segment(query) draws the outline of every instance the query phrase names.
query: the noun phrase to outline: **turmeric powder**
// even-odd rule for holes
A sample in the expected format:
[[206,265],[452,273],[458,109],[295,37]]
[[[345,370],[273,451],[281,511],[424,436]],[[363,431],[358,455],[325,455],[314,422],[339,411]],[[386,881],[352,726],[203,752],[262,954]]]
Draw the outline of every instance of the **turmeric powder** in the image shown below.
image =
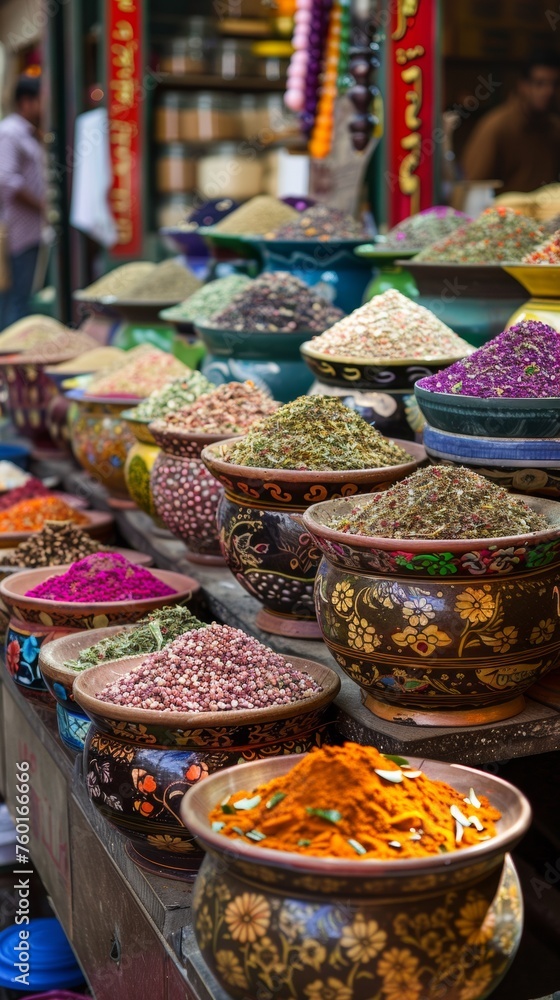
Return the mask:
[[78,510],[70,506],[64,501],[58,497],[51,495],[46,497],[42,496],[22,501],[0,513],[0,532],[26,532],[39,531],[47,521],[70,521],[78,525],[86,525],[89,519]]
[[257,846],[321,857],[353,859],[387,859],[417,857],[449,852],[476,844],[495,836],[499,812],[472,788],[466,796],[446,783],[430,779],[421,771],[416,770],[403,758],[389,758],[372,747],[347,743],[341,747],[325,747],[311,751],[286,774],[251,791],[239,791],[217,805],[210,815],[213,830],[231,838],[241,838]]

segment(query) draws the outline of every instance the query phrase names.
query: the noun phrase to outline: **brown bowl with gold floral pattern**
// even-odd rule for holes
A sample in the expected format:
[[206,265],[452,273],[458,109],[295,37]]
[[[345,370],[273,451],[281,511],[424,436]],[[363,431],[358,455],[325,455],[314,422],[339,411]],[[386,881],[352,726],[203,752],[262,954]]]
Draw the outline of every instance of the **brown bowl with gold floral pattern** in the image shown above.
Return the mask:
[[73,687],[74,700],[93,722],[85,742],[84,758],[90,799],[102,814],[128,838],[130,855],[142,866],[172,877],[190,877],[202,857],[190,834],[181,823],[178,810],[183,796],[190,786],[213,772],[245,760],[303,752],[328,741],[332,717],[330,707],[340,688],[340,679],[334,670],[310,660],[290,656],[289,661],[295,668],[314,677],[322,689],[307,699],[272,708],[204,713],[177,713],[125,707],[103,701],[97,696],[103,687],[129,672],[146,657],[138,656],[102,663],[77,675]]
[[560,625],[557,582],[560,562],[560,503],[527,497],[525,503],[548,519],[550,528],[529,534],[500,538],[456,540],[394,539],[353,535],[329,528],[331,521],[369,503],[367,496],[319,503],[303,514],[303,524],[324,555],[315,580],[315,606],[324,641],[337,661],[362,690],[365,703],[377,716],[394,721],[450,726],[481,724],[513,716],[524,709],[523,692],[560,661]]
[[446,994],[454,1000],[476,1000],[490,993],[512,962],[522,931],[522,901],[518,878],[508,853],[520,839],[530,824],[530,805],[517,789],[493,775],[445,762],[410,760],[411,766],[420,768],[432,779],[445,781],[466,796],[471,788],[488,798],[502,814],[494,839],[449,854],[388,861],[317,858],[269,849],[244,839],[232,840],[213,830],[208,815],[219,802],[242,789],[253,789],[290,771],[300,758],[296,756],[246,764],[217,773],[187,793],[180,807],[180,817],[207,852],[193,891],[194,932],[204,960],[227,994],[236,1000],[259,996],[274,988],[274,1000],[325,1000],[326,996],[335,1000],[438,1000]]

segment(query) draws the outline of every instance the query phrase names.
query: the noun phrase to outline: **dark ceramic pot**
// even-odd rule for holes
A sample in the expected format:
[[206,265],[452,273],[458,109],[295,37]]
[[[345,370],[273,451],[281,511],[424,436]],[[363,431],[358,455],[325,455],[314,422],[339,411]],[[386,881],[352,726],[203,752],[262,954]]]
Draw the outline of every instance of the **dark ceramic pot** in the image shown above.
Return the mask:
[[104,486],[110,496],[119,499],[129,499],[125,478],[124,468],[128,452],[134,446],[136,439],[127,422],[122,416],[123,411],[134,404],[130,399],[123,401],[88,398],[79,390],[66,394],[77,404],[69,412],[70,434],[73,454],[83,469]]
[[311,340],[302,345],[301,354],[316,378],[321,382],[352,390],[393,392],[407,390],[411,391],[417,380],[431,375],[452,364],[458,357],[429,360],[406,359],[395,361],[379,362],[347,356],[337,357],[323,354],[317,350]]
[[530,824],[530,805],[514,787],[490,775],[443,762],[415,761],[429,777],[448,782],[465,795],[473,786],[502,812],[495,839],[448,855],[388,861],[313,858],[228,839],[212,830],[208,817],[215,804],[242,788],[252,789],[291,770],[298,757],[243,765],[214,776],[187,794],[181,806],[181,816],[207,852],[193,890],[194,933],[206,964],[229,996],[237,1000],[271,994],[278,1000],[331,1000],[370,1000],[381,997],[391,1000],[440,1000],[479,1000],[493,990],[513,960],[522,932],[522,895],[515,869],[507,851],[513,848]]
[[0,359],[0,375],[6,387],[8,396],[8,405],[12,419],[18,433],[30,439],[37,447],[52,447],[52,442],[48,431],[47,412],[49,404],[58,394],[58,390],[45,372],[46,360],[44,364],[36,363],[24,363],[21,355],[15,355]]
[[264,605],[257,617],[257,625],[267,632],[313,639],[321,637],[313,603],[313,585],[321,555],[301,522],[301,514],[313,502],[331,496],[352,496],[363,491],[374,492],[413,472],[426,454],[421,446],[401,442],[415,459],[405,465],[377,469],[335,472],[319,472],[259,469],[233,465],[222,458],[231,442],[226,441],[205,448],[202,457],[212,474],[224,485],[225,493],[218,508],[217,521],[221,548],[227,564],[239,583]]
[[54,566],[48,568],[24,571],[5,578],[0,584],[0,598],[8,609],[10,619],[6,635],[6,665],[8,672],[23,693],[50,702],[50,695],[39,668],[39,654],[41,645],[74,631],[103,628],[109,625],[134,623],[151,611],[169,605],[190,603],[200,589],[200,585],[190,577],[168,571],[152,570],[154,575],[175,589],[176,593],[168,596],[137,601],[86,603],[61,602],[25,596],[28,591],[49,577],[66,572],[67,566]]
[[306,751],[327,741],[330,727],[329,706],[338,692],[341,683],[335,672],[316,662],[290,657],[290,662],[297,668],[312,674],[322,686],[322,690],[306,701],[276,708],[212,713],[166,713],[150,710],[124,708],[101,701],[96,696],[105,684],[118,678],[142,661],[143,657],[133,657],[99,665],[79,674],[74,683],[74,699],[93,721],[83,750],[88,791],[92,802],[106,818],[128,838],[130,855],[142,866],[170,877],[190,878],[200,863],[202,852],[181,820],[179,810],[185,791],[209,774],[242,761]]
[[315,587],[316,608],[323,638],[338,663],[362,688],[366,705],[380,718],[420,724],[451,726],[481,724],[513,716],[524,708],[523,692],[558,663],[560,656],[560,627],[557,578],[560,559],[560,503],[526,497],[526,503],[547,517],[551,528],[528,535],[478,540],[397,540],[344,534],[327,527],[332,518],[368,502],[365,496],[350,501],[340,500],[311,507],[302,520],[325,557],[319,567]]
[[154,464],[151,475],[151,488],[156,511],[162,523],[177,537],[186,543],[191,561],[209,564],[223,565],[216,520],[218,506],[224,490],[200,459],[203,448],[223,439],[223,435],[200,434],[177,431],[167,432],[162,421],[156,421],[149,426],[161,450]]
[[59,394],[52,398],[47,405],[46,410],[46,425],[49,436],[53,444],[63,452],[72,455],[72,451],[70,439],[69,420],[69,412],[73,404],[63,395]]
[[452,433],[482,437],[529,438],[555,438],[560,436],[560,398],[482,398],[430,391],[417,384],[414,389],[418,404],[428,423],[435,428]]

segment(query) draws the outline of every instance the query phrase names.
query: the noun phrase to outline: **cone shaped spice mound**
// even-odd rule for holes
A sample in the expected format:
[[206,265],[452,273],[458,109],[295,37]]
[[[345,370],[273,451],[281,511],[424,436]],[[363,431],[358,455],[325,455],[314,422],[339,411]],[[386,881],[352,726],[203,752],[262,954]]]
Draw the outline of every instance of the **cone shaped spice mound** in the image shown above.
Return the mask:
[[125,629],[96,643],[81,651],[77,659],[66,661],[64,666],[75,671],[85,670],[100,663],[127,657],[156,652],[167,646],[183,633],[204,627],[203,623],[196,618],[188,609],[182,606],[174,606],[151,612],[139,621],[134,627]]
[[36,568],[46,566],[68,564],[100,551],[108,551],[107,547],[92,538],[77,526],[69,522],[57,522],[53,521],[45,524],[41,531],[19,544],[12,554],[3,558],[0,551],[0,564]]
[[214,226],[214,230],[218,233],[236,235],[262,235],[272,231],[284,224],[297,219],[298,213],[295,209],[281,201],[269,195],[260,195],[253,198],[229,214]]
[[53,496],[40,496],[28,500],[24,500],[9,508],[0,514],[0,532],[27,532],[39,531],[47,521],[70,521],[79,525],[84,525],[88,523],[88,518],[81,512],[71,507],[61,499]]
[[378,246],[381,251],[383,248],[409,250],[421,249],[449,235],[461,226],[465,226],[468,222],[472,221],[470,217],[447,206],[434,206],[404,220],[390,230],[386,237],[379,242]]
[[87,396],[107,396],[139,398],[148,396],[154,391],[164,386],[170,381],[191,371],[178,359],[154,346],[133,356],[127,364],[113,372],[94,377],[87,385]]
[[418,254],[414,261],[460,263],[469,264],[488,263],[493,264],[503,261],[519,262],[543,240],[545,235],[544,230],[533,220],[513,209],[505,207],[490,207],[471,223],[457,229],[449,236],[427,247]]
[[347,743],[341,747],[327,747],[313,750],[296,764],[289,773],[254,789],[239,791],[217,805],[210,815],[213,830],[233,839],[241,839],[257,847],[298,853],[314,857],[379,860],[416,857],[445,853],[480,843],[496,835],[495,824],[501,814],[483,797],[478,798],[474,787],[466,797],[444,782],[431,780],[420,771],[411,769],[402,757],[396,763],[371,747]]
[[25,500],[29,500],[35,498],[53,496],[40,479],[26,475],[26,478],[22,485],[12,489],[0,497],[0,511],[6,510]]
[[201,281],[187,268],[173,259],[169,259],[160,263],[141,281],[133,288],[130,294],[130,299],[141,302],[173,300],[180,301],[201,287]]
[[107,684],[97,696],[100,700],[123,706],[168,712],[214,712],[280,706],[307,699],[322,689],[312,677],[295,668],[281,656],[239,629],[215,623],[181,636],[160,652],[150,655],[138,666],[114,682]]
[[39,345],[49,338],[64,331],[66,327],[56,319],[40,314],[32,314],[16,321],[4,329],[0,334],[0,349],[1,353],[20,352]]
[[560,334],[550,326],[536,321],[524,321],[504,331],[471,355],[433,375],[419,380],[418,385],[424,390],[483,398],[536,398],[560,396]]
[[536,248],[533,252],[526,255],[523,260],[523,263],[536,264],[549,264],[556,265],[560,264],[560,229],[557,229],[551,236]]
[[89,556],[73,564],[67,572],[57,576],[52,576],[27,592],[26,596],[57,601],[83,603],[98,603],[147,599],[172,595],[175,591],[144,568],[131,563],[125,557],[115,553],[97,553]]
[[313,470],[352,470],[400,465],[413,460],[409,454],[393,442],[385,438],[361,417],[337,399],[323,396],[303,396],[283,406],[275,413],[256,424],[240,442],[230,445],[226,461],[239,465],[272,469]]
[[153,392],[134,409],[134,418],[143,421],[164,417],[195,401],[200,396],[211,391],[215,386],[198,371],[192,371],[172,381],[165,386]]
[[48,373],[59,374],[88,373],[117,368],[127,363],[127,355],[125,351],[115,347],[103,346],[85,352],[72,359],[50,367]]
[[185,300],[173,308],[172,313],[174,319],[181,319],[185,321],[197,322],[201,324],[207,324],[210,317],[227,306],[235,296],[249,285],[252,279],[245,275],[239,274],[233,274],[223,278],[219,278],[204,285]]
[[427,309],[417,304],[396,290],[391,289],[373,298],[319,336],[312,338],[311,343],[314,350],[329,356],[344,356],[381,361],[408,359],[430,360],[463,357],[474,349]]
[[126,298],[154,271],[156,264],[146,261],[134,261],[115,268],[82,290],[82,296],[93,300],[107,296],[114,296],[118,298]]
[[317,241],[366,239],[367,234],[363,226],[350,215],[338,209],[322,204],[318,204],[298,214],[297,218],[276,229],[273,233],[267,234],[268,238],[283,240],[312,240]]
[[158,428],[168,431],[191,431],[196,433],[232,435],[245,432],[257,421],[276,411],[280,405],[253,383],[247,380],[243,383],[235,382],[225,383],[215,388],[211,386],[212,391],[202,396],[190,405],[182,407],[178,412],[169,414],[164,420],[158,422]]
[[272,273],[265,273],[251,282],[246,288],[239,292],[226,308],[212,316],[207,323],[211,328],[251,332],[291,332],[322,331],[342,317],[342,311],[328,303],[311,288],[289,272],[279,271]]
[[496,486],[483,477],[463,467],[433,466],[420,470],[383,492],[373,494],[370,503],[352,509],[343,517],[334,517],[328,527],[338,531],[365,536],[404,539],[447,539],[492,538],[528,534],[551,527],[546,518],[535,512],[521,499]]

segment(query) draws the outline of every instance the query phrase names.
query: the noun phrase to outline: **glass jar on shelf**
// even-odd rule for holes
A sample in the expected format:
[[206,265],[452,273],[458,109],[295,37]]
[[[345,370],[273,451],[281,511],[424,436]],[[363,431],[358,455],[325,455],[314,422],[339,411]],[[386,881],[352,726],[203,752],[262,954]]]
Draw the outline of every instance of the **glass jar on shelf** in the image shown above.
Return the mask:
[[252,52],[256,59],[256,70],[258,75],[272,82],[281,82],[286,79],[288,67],[293,50],[291,42],[283,40],[265,40],[252,43]]
[[263,159],[253,150],[242,151],[237,143],[220,143],[208,150],[198,161],[197,178],[197,189],[203,197],[210,199],[225,197],[242,202],[263,192]]
[[178,194],[195,190],[197,173],[196,166],[197,160],[194,152],[189,146],[183,143],[172,143],[159,146],[156,157],[156,191],[161,194]]
[[225,80],[229,80],[247,76],[253,76],[256,71],[257,61],[253,55],[251,42],[235,38],[223,38],[217,42],[213,58],[213,73]]
[[155,107],[154,116],[154,138],[159,142],[172,142],[179,141],[181,137],[181,113],[184,102],[184,95],[178,91],[167,91],[162,93]]
[[203,74],[208,72],[211,67],[212,52],[214,47],[214,23],[212,18],[194,16],[186,19],[182,22],[181,35],[168,40],[162,48],[159,63],[161,71],[174,75]]
[[219,140],[236,139],[240,134],[240,118],[237,108],[237,102],[230,95],[219,92],[200,91],[194,94],[186,94],[181,113],[180,130],[182,140],[193,142],[206,142]]

